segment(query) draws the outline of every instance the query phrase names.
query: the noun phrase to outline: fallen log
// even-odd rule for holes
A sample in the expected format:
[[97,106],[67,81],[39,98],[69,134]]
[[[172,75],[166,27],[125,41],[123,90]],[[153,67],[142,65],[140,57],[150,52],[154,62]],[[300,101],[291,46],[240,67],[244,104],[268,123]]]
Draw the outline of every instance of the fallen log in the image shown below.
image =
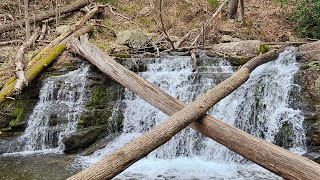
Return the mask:
[[[62,14],[74,11],[80,9],[85,6],[89,4],[90,4],[90,0],[80,0],[76,2],[61,8],[61,14]],[[20,25],[25,25],[24,21],[26,20],[22,19],[11,23],[9,24],[5,24],[1,26],[0,27],[0,33],[2,33],[18,27],[20,27]],[[42,21],[51,17],[53,17],[56,15],[55,10],[51,10],[47,12],[42,14],[34,14],[36,15],[32,18],[35,23]]]
[[65,32],[55,39],[38,53],[30,62],[29,60],[28,66],[30,66],[36,62],[40,59],[46,54],[47,54],[50,49],[63,41],[65,41],[65,42],[62,43],[66,43],[66,42],[65,39],[71,35],[74,32],[84,25],[87,21],[93,17],[102,10],[102,6],[97,6],[91,10],[66,32]]
[[25,77],[23,69],[24,69],[23,61],[24,59],[24,55],[27,49],[28,48],[35,42],[39,35],[37,27],[34,31],[33,35],[24,43],[22,44],[16,54],[14,62],[16,67],[15,71],[17,79],[17,80],[14,87],[14,93],[15,95],[20,94],[24,84],[27,85],[28,83],[27,79]]
[[[192,123],[190,127],[209,137],[248,159],[273,172],[285,178],[292,179],[317,179],[320,175],[320,166],[316,163],[277,146],[255,137],[225,123],[208,115],[204,115],[199,120]],[[168,115],[172,115],[177,112],[171,119],[179,116],[186,117],[182,112],[186,112],[186,109],[179,112],[178,111],[184,108],[185,104],[180,101],[175,99],[139,76],[123,67],[108,56],[83,39],[81,43],[77,42],[72,46],[74,52],[83,56],[98,67],[101,71],[110,76],[118,82],[126,87],[142,98]],[[135,143],[141,143],[136,146],[129,144],[124,147],[124,149],[118,151],[113,155],[109,156],[83,171],[69,178],[70,180],[77,179],[106,179],[114,176],[150,152],[166,140],[160,139],[158,144],[158,137],[166,133],[169,128],[171,130],[178,128],[171,126],[167,129],[162,130],[166,132],[158,132],[159,134],[149,133],[147,137],[143,137],[133,141]],[[274,50],[253,59],[249,62],[239,71],[243,75],[238,77],[232,76],[236,79],[225,81],[220,87],[237,80],[244,81],[249,73],[257,66],[267,62],[276,58],[282,50]],[[208,99],[204,98],[206,105],[200,108],[205,109],[212,105],[210,101],[214,99],[217,101],[237,86],[232,86],[222,90]],[[145,146],[149,136],[151,140],[148,145],[152,144],[155,147]],[[163,125],[171,124],[167,120]],[[202,113],[194,115],[200,117]],[[137,153],[137,156],[133,156],[132,153]],[[195,111],[192,107],[190,111]],[[174,123],[180,124],[178,121]]]
[[[28,82],[30,82],[47,66],[58,56],[65,50],[66,44],[71,38],[72,37],[78,37],[83,34],[90,32],[93,28],[93,26],[89,25],[80,29],[75,32],[69,37],[57,45],[52,48],[48,50],[48,53],[35,63],[28,67],[28,68],[25,73],[25,77]],[[0,92],[0,104],[4,102],[7,98],[9,98],[13,95],[14,91],[14,86],[16,82],[16,77],[11,77],[6,83],[3,87]]]

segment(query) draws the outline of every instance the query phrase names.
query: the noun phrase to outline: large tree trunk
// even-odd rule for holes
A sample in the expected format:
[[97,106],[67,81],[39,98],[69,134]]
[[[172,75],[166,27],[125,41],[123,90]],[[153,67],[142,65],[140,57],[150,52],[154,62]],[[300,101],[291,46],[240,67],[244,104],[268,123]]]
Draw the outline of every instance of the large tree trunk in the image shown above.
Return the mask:
[[[139,76],[123,67],[108,56],[87,42],[87,40],[82,39],[80,45],[77,41],[73,50],[86,58],[95,65],[103,72],[111,77],[168,115],[173,115],[169,120],[164,122],[161,126],[148,133],[144,136],[128,144],[114,154],[106,158],[85,170],[69,178],[70,179],[107,179],[114,176],[168,140],[178,131],[197,118],[202,116],[205,111],[215,103],[225,96],[247,79],[250,72],[257,66],[267,62],[276,58],[281,51],[273,51],[260,56],[254,59],[245,65],[233,76],[203,96],[199,98],[193,103],[185,107],[184,103],[180,102],[145,80]],[[312,161],[295,154],[248,134],[217,119],[204,115],[200,120],[191,124],[191,127],[218,142],[258,164],[285,178],[298,179],[317,179],[320,175],[320,166]],[[163,128],[167,126],[167,129]]]
[[238,0],[229,0],[228,3],[229,1],[228,10],[228,18],[231,19],[235,19],[237,14],[238,4]]
[[[61,8],[61,14],[62,14],[74,11],[79,9],[91,3],[90,2],[89,0],[80,0],[76,2]],[[26,21],[22,19],[11,23],[9,24],[5,24],[1,26],[0,27],[0,33],[2,33],[10,30],[25,24],[24,21]],[[38,23],[36,22],[42,21],[51,17],[53,17],[56,15],[55,10],[52,10],[45,13],[37,15],[36,13],[34,18],[33,16],[34,22]]]

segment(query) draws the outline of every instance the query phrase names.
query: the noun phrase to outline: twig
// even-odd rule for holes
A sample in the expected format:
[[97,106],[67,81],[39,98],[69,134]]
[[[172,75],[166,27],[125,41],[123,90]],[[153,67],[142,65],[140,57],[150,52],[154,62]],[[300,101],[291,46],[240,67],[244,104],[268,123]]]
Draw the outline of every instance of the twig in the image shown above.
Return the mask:
[[179,48],[184,41],[190,36],[192,32],[197,30],[198,29],[193,29],[191,30],[186,34],[178,41],[175,43],[175,47],[178,48]]
[[162,9],[163,0],[160,0],[160,10],[159,8],[160,12],[160,19],[163,31],[171,45],[174,50],[175,50],[174,44],[170,37],[167,33],[164,25],[162,14],[163,14]]
[[133,19],[128,17],[127,17],[119,13],[117,13],[113,11],[113,7],[112,6],[108,4],[107,6],[109,7],[111,13],[115,15],[119,16],[127,20],[131,21]]
[[11,44],[18,44],[22,42],[23,42],[23,40],[17,39],[18,40],[14,40],[8,41],[0,42],[0,46],[5,46]]

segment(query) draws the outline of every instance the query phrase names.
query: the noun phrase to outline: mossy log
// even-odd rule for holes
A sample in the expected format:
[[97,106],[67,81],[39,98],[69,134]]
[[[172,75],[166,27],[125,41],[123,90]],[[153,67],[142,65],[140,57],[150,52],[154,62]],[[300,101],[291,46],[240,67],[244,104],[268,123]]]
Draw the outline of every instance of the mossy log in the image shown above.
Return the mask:
[[[58,56],[63,52],[66,46],[67,45],[62,44],[54,47],[46,56],[36,63],[25,72],[25,78],[26,78],[28,82],[32,81],[38,74]],[[14,87],[16,82],[16,79],[14,78],[15,80],[11,80],[11,83],[6,85],[0,92],[0,104],[4,102],[5,101],[7,97],[11,97],[12,96],[14,91]]]

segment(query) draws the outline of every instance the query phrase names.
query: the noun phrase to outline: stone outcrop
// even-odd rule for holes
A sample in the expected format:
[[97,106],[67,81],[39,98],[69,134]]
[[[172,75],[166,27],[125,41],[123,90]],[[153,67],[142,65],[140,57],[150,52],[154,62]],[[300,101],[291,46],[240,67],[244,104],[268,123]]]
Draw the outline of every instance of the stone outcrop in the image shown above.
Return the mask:
[[216,44],[212,46],[211,47],[208,53],[209,56],[222,56],[226,58],[228,60],[234,65],[242,65],[249,61],[252,58],[260,54],[261,47],[262,42],[258,40],[245,40],[247,41],[243,41],[224,43]]
[[[300,85],[301,89],[297,89],[293,91],[292,95],[294,99],[293,106],[302,110],[305,118],[305,125],[307,141],[308,150],[308,154],[320,153],[320,61],[320,57],[318,53],[320,52],[320,41],[318,42],[312,43],[300,46],[297,59],[300,64],[300,68],[299,72],[295,76],[295,82]],[[316,158],[319,162],[319,157]],[[318,52],[316,53],[309,53],[311,52]]]
[[72,133],[64,137],[63,137],[62,141],[64,145],[65,149],[64,150],[65,153],[70,153],[75,152],[79,150],[83,149],[89,146],[95,142],[102,136],[104,132],[104,128],[100,127],[88,127],[90,128],[83,129],[79,131]]

